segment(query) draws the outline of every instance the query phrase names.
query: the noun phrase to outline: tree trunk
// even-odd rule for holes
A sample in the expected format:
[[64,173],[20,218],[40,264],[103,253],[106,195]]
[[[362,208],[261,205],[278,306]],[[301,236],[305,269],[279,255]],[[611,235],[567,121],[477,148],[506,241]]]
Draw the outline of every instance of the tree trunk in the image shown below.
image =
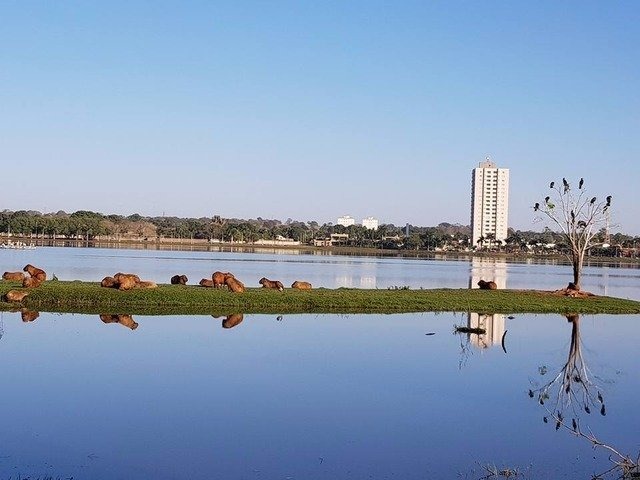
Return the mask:
[[580,285],[581,273],[583,261],[583,256],[579,253],[575,253],[572,255],[573,275],[573,285],[575,290],[580,290]]

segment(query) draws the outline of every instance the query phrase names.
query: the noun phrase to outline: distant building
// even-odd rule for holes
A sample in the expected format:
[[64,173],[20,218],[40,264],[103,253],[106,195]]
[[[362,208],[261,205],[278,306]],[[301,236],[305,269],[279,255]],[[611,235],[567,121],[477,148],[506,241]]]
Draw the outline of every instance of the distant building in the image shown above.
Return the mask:
[[344,215],[346,216],[338,217],[337,222],[338,225],[341,225],[347,227],[355,224],[355,219],[348,215]]
[[373,217],[367,217],[362,220],[362,226],[370,230],[377,230],[379,226],[379,220]]
[[481,246],[477,241],[484,239],[483,245],[487,245],[496,240],[505,241],[507,237],[509,189],[509,169],[496,167],[488,158],[472,171],[471,214],[472,246]]

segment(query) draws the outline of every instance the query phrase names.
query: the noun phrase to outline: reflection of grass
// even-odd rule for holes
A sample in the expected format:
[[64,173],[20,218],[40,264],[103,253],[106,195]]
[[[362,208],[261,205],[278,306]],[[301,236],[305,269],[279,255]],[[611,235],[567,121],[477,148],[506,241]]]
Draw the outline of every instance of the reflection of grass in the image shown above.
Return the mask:
[[[31,290],[21,306],[34,310],[86,313],[172,314],[206,314],[235,312],[252,313],[385,313],[440,311],[470,311],[492,313],[526,312],[531,313],[640,313],[640,302],[606,297],[594,297],[579,299],[556,296],[541,291],[488,291],[476,289],[391,290],[337,289],[317,289],[310,291],[302,291],[287,289],[283,292],[268,289],[252,288],[241,294],[234,294],[227,291],[195,286],[163,285],[155,289],[141,289],[122,292],[113,289],[101,288],[98,283],[57,281],[44,283],[39,287]],[[15,283],[1,281],[0,286],[0,296],[19,286]],[[10,310],[17,305],[0,302],[0,310]]]

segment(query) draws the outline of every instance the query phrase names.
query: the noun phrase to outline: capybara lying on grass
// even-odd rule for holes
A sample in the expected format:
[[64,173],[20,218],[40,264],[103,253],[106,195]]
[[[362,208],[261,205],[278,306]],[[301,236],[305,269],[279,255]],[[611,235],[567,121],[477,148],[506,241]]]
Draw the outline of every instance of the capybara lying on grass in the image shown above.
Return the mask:
[[101,282],[101,286],[107,288],[118,288],[119,284],[118,283],[113,277],[107,276]]
[[143,289],[157,288],[158,286],[155,282],[149,281],[140,281],[135,284],[133,288],[145,288]]
[[186,275],[175,275],[170,279],[171,284],[176,285],[186,285],[188,281],[188,279]]
[[25,277],[22,283],[22,286],[26,288],[34,288],[39,287],[42,282],[42,281],[35,277]]
[[233,277],[233,274],[232,274],[228,272],[221,272],[217,271],[212,274],[213,287],[218,288],[223,287],[225,284],[225,279],[228,277]]
[[225,283],[231,292],[237,293],[241,293],[245,291],[245,287],[244,284],[232,276],[227,276],[225,279]]
[[23,300],[29,293],[28,291],[10,290],[4,296],[4,301],[9,302],[22,302]]
[[2,276],[3,281],[4,280],[11,281],[16,281],[21,282],[23,281],[25,277],[24,273],[20,272],[4,272]]
[[487,281],[481,280],[477,283],[480,289],[489,290],[495,290],[497,289],[497,285],[496,283],[492,281]]
[[312,287],[311,283],[304,281],[295,281],[291,286],[291,288],[295,289],[306,290],[310,290],[313,288]]
[[28,272],[31,277],[35,278],[41,282],[46,280],[46,273],[42,269],[35,267],[31,264],[27,264],[23,269],[23,271]]
[[259,284],[261,284],[263,288],[278,289],[276,290],[283,291],[284,289],[283,284],[279,281],[273,281],[264,277],[260,279]]
[[200,280],[199,285],[203,287],[214,287],[214,280],[204,278]]

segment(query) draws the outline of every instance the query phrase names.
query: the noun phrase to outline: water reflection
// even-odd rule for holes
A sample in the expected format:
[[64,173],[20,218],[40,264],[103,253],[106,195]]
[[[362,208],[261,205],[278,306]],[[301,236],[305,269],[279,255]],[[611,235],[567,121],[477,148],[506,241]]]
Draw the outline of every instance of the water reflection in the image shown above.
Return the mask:
[[483,349],[488,348],[494,345],[501,344],[505,333],[505,315],[501,314],[483,314],[470,312],[468,315],[468,320],[467,325],[470,330],[469,337],[470,342],[476,347]]
[[132,330],[138,329],[139,324],[133,319],[131,315],[123,314],[100,314],[99,317],[102,322],[106,324],[113,323],[118,323]]
[[31,322],[35,320],[40,316],[40,312],[36,311],[29,310],[25,308],[21,310],[21,318],[23,322]]
[[474,257],[471,260],[469,284],[469,288],[478,288],[478,283],[480,280],[489,281],[494,281],[496,284],[498,289],[505,289],[507,286],[507,262],[504,260],[492,258]]
[[226,329],[229,329],[235,327],[240,324],[243,320],[244,315],[241,313],[235,313],[237,314],[232,314],[227,316],[222,322],[222,327]]

